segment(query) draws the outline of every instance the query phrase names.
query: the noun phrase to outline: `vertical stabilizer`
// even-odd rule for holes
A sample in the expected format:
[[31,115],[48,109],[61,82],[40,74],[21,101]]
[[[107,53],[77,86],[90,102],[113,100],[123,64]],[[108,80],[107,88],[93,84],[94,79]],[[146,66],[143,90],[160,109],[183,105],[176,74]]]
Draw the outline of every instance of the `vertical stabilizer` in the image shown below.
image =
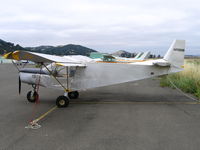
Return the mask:
[[139,60],[143,60],[148,59],[149,55],[150,55],[150,51],[146,51],[148,52],[144,52],[140,57],[140,58],[137,59]]
[[185,40],[174,40],[172,44],[165,55],[163,59],[167,61],[172,65],[178,67],[182,67],[183,63],[184,65],[184,60],[185,44]]
[[142,52],[139,52],[134,58],[134,59],[138,59],[142,54]]

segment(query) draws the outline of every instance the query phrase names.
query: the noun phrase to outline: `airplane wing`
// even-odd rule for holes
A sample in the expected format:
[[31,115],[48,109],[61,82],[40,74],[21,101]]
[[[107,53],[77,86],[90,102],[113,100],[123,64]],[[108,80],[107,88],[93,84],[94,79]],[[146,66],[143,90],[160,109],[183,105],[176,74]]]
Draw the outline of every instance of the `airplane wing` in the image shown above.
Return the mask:
[[4,55],[4,58],[8,59],[21,60],[28,60],[38,63],[50,63],[54,62],[61,63],[70,63],[76,64],[80,64],[84,63],[82,62],[77,59],[71,59],[63,56],[59,56],[44,54],[31,52],[25,51],[13,51],[15,52],[11,52]]

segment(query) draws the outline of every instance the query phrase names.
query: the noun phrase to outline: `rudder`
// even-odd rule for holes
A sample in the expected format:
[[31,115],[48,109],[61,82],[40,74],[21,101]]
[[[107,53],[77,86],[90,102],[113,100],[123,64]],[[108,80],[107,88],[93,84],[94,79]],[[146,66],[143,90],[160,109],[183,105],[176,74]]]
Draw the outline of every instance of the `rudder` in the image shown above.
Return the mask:
[[172,65],[180,68],[184,64],[184,60],[185,44],[185,40],[174,40],[170,47],[165,55],[163,59],[170,63]]

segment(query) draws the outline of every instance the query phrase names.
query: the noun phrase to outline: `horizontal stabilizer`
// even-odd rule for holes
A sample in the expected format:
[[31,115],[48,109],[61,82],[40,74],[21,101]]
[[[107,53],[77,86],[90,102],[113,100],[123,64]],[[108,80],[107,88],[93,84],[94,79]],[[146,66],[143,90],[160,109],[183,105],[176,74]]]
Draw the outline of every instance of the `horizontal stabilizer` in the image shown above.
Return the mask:
[[154,62],[153,64],[157,66],[164,67],[168,67],[172,65],[168,62]]

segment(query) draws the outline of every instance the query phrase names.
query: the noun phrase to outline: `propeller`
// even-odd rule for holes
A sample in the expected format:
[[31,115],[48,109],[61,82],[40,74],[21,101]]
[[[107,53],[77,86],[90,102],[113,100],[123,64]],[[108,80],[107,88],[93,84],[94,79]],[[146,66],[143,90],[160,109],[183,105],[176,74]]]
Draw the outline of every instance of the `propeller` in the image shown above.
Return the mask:
[[21,93],[21,79],[19,75],[19,96]]

